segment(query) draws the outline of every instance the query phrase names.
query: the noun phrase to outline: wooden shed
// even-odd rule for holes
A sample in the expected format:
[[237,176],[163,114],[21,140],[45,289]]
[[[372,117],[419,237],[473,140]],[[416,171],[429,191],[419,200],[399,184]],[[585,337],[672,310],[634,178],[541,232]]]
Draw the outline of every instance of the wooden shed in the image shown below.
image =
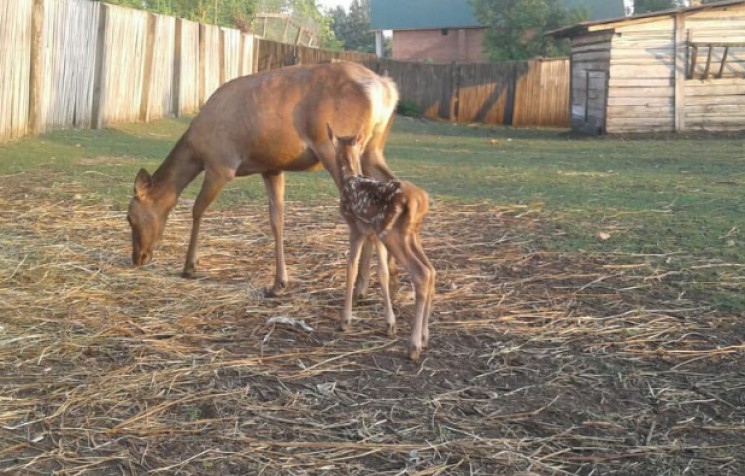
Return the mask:
[[702,130],[732,130],[745,129],[745,0],[727,1],[612,20],[583,23],[547,33],[554,36],[571,38],[571,126],[573,130],[592,134]]

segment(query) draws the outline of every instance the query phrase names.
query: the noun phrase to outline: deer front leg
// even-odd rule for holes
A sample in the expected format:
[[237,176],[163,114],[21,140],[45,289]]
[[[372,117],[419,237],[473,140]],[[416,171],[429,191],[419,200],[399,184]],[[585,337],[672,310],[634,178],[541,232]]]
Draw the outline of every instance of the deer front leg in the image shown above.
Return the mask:
[[362,247],[364,242],[368,240],[353,228],[350,229],[350,250],[348,258],[347,271],[346,289],[344,305],[340,327],[342,331],[347,330],[351,324],[352,320],[352,313],[354,284],[355,276],[357,276],[358,266]]
[[261,175],[263,179],[269,202],[269,212],[271,228],[275,241],[275,278],[273,286],[265,292],[266,296],[271,297],[276,297],[287,289],[289,281],[286,265],[283,244],[284,200],[285,181],[283,172],[276,173],[265,173]]
[[198,237],[201,220],[206,210],[220,192],[230,178],[206,170],[204,180],[200,191],[195,201],[192,212],[193,216],[193,222],[189,244],[182,276],[186,278],[193,278],[196,272],[197,252]]

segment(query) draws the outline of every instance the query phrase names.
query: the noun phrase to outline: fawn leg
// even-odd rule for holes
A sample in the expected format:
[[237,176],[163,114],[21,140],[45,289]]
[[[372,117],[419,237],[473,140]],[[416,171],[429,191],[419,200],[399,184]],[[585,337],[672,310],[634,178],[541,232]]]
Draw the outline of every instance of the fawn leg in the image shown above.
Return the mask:
[[392,338],[396,333],[396,318],[393,310],[389,288],[388,252],[384,244],[378,240],[374,240],[378,255],[378,273],[384,304],[384,309],[387,326],[387,335]]
[[350,231],[350,250],[348,258],[347,271],[347,279],[345,299],[340,326],[340,330],[347,330],[351,324],[352,320],[352,312],[354,285],[354,281],[357,274],[361,250],[363,243],[367,239],[352,228]]

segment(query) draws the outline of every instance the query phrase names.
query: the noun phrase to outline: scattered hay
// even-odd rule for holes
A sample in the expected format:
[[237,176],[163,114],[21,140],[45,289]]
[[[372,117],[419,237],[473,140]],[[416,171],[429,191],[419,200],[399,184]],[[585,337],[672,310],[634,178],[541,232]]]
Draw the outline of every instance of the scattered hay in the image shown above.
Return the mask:
[[[172,216],[154,264],[136,271],[129,266],[130,245],[124,213],[79,200],[61,200],[56,192],[85,193],[81,184],[59,184],[56,191],[24,184],[25,189],[4,185],[0,226],[0,471],[16,474],[419,474],[740,474],[745,473],[745,367],[742,317],[722,315],[705,304],[678,296],[658,256],[562,254],[540,251],[526,237],[540,228],[539,215],[521,207],[435,205],[424,233],[425,247],[439,273],[431,345],[418,365],[407,360],[403,351],[412,304],[400,303],[399,339],[387,339],[380,300],[376,293],[357,310],[353,330],[342,335],[336,328],[343,297],[346,232],[336,208],[289,204],[287,223],[288,266],[293,285],[289,296],[265,300],[260,288],[272,281],[274,257],[265,206],[209,213],[203,228],[199,279],[179,279],[190,221],[189,209],[181,205]],[[290,324],[293,320],[306,322],[313,330]]]

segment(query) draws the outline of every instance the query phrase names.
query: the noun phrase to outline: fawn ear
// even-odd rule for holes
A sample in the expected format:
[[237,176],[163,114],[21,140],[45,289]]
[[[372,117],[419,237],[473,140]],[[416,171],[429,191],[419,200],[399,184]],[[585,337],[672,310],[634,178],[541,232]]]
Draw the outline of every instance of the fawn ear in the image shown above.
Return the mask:
[[143,168],[138,172],[134,184],[134,192],[135,196],[139,199],[145,198],[150,191],[153,185],[152,178],[148,172]]
[[329,139],[334,147],[336,147],[337,143],[336,138],[332,129],[329,123],[327,122],[326,126]]
[[363,129],[361,128],[355,137],[353,145],[361,144],[359,145],[361,145],[364,138]]

